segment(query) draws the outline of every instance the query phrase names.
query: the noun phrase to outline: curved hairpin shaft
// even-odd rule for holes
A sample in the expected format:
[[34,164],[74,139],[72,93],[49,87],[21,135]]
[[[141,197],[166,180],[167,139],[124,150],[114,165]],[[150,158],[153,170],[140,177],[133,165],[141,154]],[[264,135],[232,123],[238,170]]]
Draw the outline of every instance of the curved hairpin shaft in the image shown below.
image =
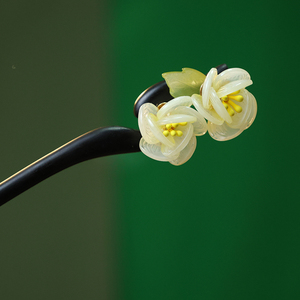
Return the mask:
[[[111,155],[138,152],[140,151],[139,144],[141,137],[141,133],[137,130],[121,127],[106,127],[104,128],[99,128],[82,135],[57,149],[28,166],[0,183],[0,206],[47,178],[69,167],[81,162],[91,159]],[[169,88],[164,80],[150,87],[141,94],[137,99],[134,105],[134,113],[137,118],[138,112],[142,104],[151,102],[156,105],[169,101],[173,98],[169,93]],[[218,73],[220,73],[228,68],[226,64],[216,66]]]
[[99,128],[82,135],[57,149],[28,166],[7,179],[0,183],[0,205],[2,205],[13,198],[42,181],[51,176],[69,167],[84,161],[91,159],[110,155],[128,153],[139,152],[139,142],[141,138],[141,135],[139,131],[128,128],[120,127],[107,127],[103,128]]

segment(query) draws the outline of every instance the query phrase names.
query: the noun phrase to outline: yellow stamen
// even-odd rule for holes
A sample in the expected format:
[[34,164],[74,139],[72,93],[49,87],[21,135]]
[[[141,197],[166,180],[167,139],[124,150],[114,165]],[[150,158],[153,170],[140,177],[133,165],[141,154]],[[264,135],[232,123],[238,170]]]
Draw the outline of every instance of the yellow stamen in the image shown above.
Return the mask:
[[230,94],[231,95],[235,95],[241,92],[240,91],[239,89],[238,91],[236,91]]
[[228,108],[228,104],[226,102],[222,102],[222,103],[226,109]]
[[228,97],[233,100],[240,102],[244,101],[243,100],[243,96],[240,95],[234,96],[229,95]]
[[227,110],[230,116],[233,116],[235,113],[233,109],[229,106],[228,106]]
[[228,103],[229,104],[232,106],[235,111],[239,113],[242,112],[242,107],[233,102],[234,101],[229,100]]
[[224,96],[220,98],[222,99],[220,100],[227,101],[228,100],[228,96]]
[[168,130],[164,130],[163,132],[164,136],[168,137],[167,136],[169,135],[169,131]]
[[181,122],[179,123],[174,123],[166,124],[162,129],[164,136],[168,137],[170,133],[172,137],[173,136],[176,136],[181,137],[183,134],[184,133],[180,130],[175,130],[175,128],[179,125],[183,126],[187,125],[187,122]]

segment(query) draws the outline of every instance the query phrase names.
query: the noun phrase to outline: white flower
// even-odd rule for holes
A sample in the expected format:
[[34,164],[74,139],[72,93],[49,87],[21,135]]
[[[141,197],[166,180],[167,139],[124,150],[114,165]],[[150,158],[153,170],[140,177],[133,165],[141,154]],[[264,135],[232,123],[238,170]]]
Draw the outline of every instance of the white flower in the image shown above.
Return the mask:
[[200,136],[206,133],[207,129],[207,124],[203,117],[195,110],[189,107],[192,105],[192,99],[188,96],[182,96],[172,100],[163,105],[160,109],[154,105],[150,103],[143,104],[140,108],[138,118],[138,122],[142,137],[140,141],[140,148],[143,153],[151,158],[161,161],[168,161],[174,165],[180,165],[186,162],[191,157],[195,150],[196,146],[196,135]]
[[244,88],[252,84],[249,73],[244,70],[239,68],[228,69],[217,75],[217,69],[212,68],[207,75],[203,84],[200,90],[201,95],[197,94],[192,95],[193,104],[197,110],[204,118],[208,120],[208,131],[211,137],[219,141],[224,141],[232,139],[240,134],[252,124],[256,116],[257,106],[254,96]]

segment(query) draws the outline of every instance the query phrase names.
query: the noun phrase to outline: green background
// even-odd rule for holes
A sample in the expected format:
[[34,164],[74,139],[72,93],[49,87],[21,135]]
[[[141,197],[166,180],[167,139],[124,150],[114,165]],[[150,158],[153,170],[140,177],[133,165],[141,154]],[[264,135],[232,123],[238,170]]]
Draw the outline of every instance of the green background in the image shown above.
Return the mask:
[[161,73],[191,67],[206,73],[214,66],[224,63],[248,70],[254,83],[249,89],[258,101],[258,115],[252,126],[236,139],[226,142],[215,142],[208,134],[199,138],[195,154],[185,165],[178,167],[152,160],[140,153],[96,159],[70,168],[41,183],[0,208],[0,299],[195,299],[300,299],[299,174],[299,102],[297,98],[299,65],[299,4],[295,1],[221,1],[217,2],[191,1],[94,1],[29,1],[0,2],[0,77],[1,123],[0,175],[3,180],[28,164],[84,132],[102,126],[116,125],[137,128],[137,121],[132,112],[134,100],[143,90],[162,79]]

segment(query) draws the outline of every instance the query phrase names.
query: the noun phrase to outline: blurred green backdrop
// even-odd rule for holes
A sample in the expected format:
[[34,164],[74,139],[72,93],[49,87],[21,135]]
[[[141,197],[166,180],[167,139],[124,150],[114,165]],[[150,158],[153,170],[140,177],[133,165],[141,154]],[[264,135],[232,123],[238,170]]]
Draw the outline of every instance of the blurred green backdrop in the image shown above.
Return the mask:
[[195,154],[185,165],[178,167],[152,160],[140,153],[99,159],[81,164],[54,176],[0,208],[0,292],[3,299],[225,299],[300,299],[299,174],[298,100],[292,100],[296,90],[299,66],[298,18],[299,2],[269,1],[222,1],[218,2],[190,1],[95,1],[31,1],[2,2],[0,11],[1,35],[0,75],[2,84],[0,90],[2,135],[0,174],[2,179],[76,136],[97,127],[115,125],[137,128],[137,120],[132,114],[133,102],[144,89],[161,80],[161,73],[191,67],[206,73],[212,67],[223,63],[245,69],[250,73],[254,83],[249,89],[258,101],[258,115],[253,125],[236,139],[223,143],[212,140],[208,134],[199,138]]

